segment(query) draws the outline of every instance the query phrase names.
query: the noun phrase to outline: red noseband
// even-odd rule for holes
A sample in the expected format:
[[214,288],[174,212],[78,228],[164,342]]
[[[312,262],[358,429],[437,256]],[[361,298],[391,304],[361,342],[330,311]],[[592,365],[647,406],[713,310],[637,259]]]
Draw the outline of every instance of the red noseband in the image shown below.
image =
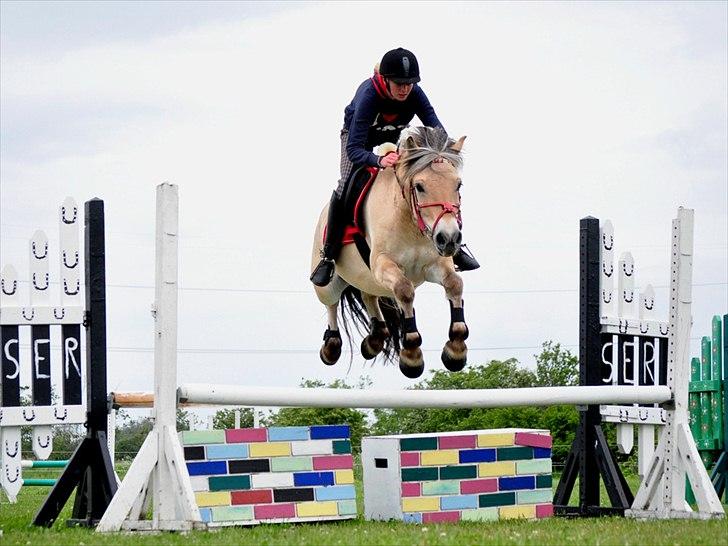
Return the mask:
[[[462,226],[462,218],[459,204],[450,202],[436,202],[423,204],[419,204],[414,186],[411,186],[411,200],[413,213],[416,218],[419,230],[425,235],[429,232],[434,235],[437,225],[445,214],[450,213],[454,215],[461,230]],[[428,228],[421,215],[421,209],[438,206],[443,209],[436,219],[431,228]]]

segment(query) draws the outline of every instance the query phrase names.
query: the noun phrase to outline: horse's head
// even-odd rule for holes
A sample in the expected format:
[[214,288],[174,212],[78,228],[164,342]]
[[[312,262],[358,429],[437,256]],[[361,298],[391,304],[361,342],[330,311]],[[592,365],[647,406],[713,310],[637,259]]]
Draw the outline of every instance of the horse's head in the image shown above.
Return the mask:
[[403,195],[409,203],[414,218],[421,232],[430,237],[439,254],[443,256],[453,256],[460,247],[462,238],[461,229],[460,197],[462,158],[460,154],[465,138],[454,141],[440,128],[418,127],[404,130],[399,140],[399,151],[401,155],[396,171]]

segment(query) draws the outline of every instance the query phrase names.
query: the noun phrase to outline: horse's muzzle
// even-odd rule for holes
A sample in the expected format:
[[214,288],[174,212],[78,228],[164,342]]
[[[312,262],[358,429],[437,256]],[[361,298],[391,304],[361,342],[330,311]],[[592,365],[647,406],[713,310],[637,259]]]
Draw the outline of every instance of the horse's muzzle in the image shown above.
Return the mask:
[[462,240],[462,234],[460,230],[455,231],[457,232],[451,233],[441,231],[436,234],[433,240],[439,255],[447,257],[451,257],[459,250]]

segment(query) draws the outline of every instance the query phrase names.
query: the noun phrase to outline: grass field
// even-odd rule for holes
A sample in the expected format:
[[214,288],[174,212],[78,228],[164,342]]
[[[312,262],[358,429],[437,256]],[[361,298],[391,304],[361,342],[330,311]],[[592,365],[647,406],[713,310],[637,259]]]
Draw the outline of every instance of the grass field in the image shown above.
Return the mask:
[[[391,522],[366,522],[361,517],[362,505],[359,519],[321,524],[291,524],[265,525],[178,534],[167,533],[142,535],[130,534],[98,535],[87,529],[67,529],[64,522],[70,515],[71,501],[52,529],[40,529],[31,526],[32,518],[51,488],[45,487],[27,487],[22,490],[18,504],[11,505],[4,498],[0,504],[0,545],[110,545],[119,546],[143,544],[228,545],[359,545],[515,545],[693,545],[728,546],[728,520],[696,521],[638,521],[620,518],[569,520],[558,518],[537,521],[469,522],[423,526]],[[54,477],[53,470],[27,470],[24,477]],[[636,491],[637,479],[627,477],[631,487]]]

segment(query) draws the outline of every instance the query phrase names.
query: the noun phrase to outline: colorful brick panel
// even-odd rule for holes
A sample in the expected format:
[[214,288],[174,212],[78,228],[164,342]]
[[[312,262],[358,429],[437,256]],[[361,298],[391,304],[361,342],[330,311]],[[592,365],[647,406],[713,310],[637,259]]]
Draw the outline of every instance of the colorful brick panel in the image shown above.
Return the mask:
[[350,430],[347,424],[304,427],[276,427],[266,428],[179,432],[193,488],[203,520],[210,526],[341,519],[356,518],[356,506],[351,449]]
[[372,437],[364,438],[362,456],[364,474],[365,515],[367,519],[400,519],[405,522],[426,523],[461,521],[486,521],[517,518],[533,519],[553,516],[552,470],[551,451],[552,439],[549,431],[528,429],[499,429],[450,433]]

